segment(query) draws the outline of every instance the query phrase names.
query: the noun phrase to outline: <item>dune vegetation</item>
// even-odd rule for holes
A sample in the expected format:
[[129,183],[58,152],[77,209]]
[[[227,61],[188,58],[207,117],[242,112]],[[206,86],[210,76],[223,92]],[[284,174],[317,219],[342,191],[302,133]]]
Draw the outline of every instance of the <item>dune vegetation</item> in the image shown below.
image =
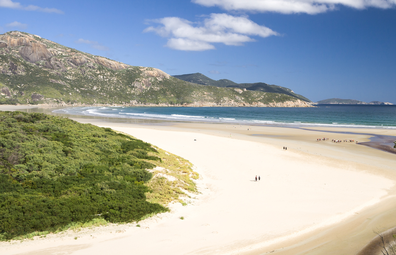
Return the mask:
[[[129,222],[138,221],[149,215],[167,211],[166,204],[171,201],[178,200],[183,193],[180,189],[195,191],[195,185],[190,178],[198,178],[191,169],[191,164],[163,151],[159,151],[149,144],[124,134],[117,133],[109,128],[102,128],[88,124],[82,124],[69,119],[37,113],[9,112],[0,112],[0,240],[7,240],[35,232],[51,232],[70,226],[103,220],[107,222]],[[152,179],[155,169],[169,171],[163,167],[168,162],[181,162],[183,166],[178,165],[173,168],[181,170],[173,175],[180,175],[181,181],[167,182],[163,177]],[[157,194],[151,194],[153,190],[158,190]],[[149,202],[146,194],[151,200],[156,202]]]

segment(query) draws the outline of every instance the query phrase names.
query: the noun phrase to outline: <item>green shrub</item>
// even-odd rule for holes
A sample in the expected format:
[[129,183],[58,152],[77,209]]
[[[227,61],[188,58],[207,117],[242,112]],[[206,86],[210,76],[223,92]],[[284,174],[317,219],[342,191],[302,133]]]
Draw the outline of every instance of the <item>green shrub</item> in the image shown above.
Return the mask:
[[81,124],[69,119],[56,117],[38,113],[31,114],[19,112],[0,112],[0,240],[6,240],[36,232],[51,231],[56,231],[77,222],[83,224],[100,218],[108,222],[126,222],[137,221],[150,214],[167,211],[165,207],[158,204],[147,202],[145,193],[151,190],[144,184],[152,178],[152,174],[146,170],[155,167],[154,163],[146,162],[148,158],[152,162],[159,161],[158,157],[152,155],[158,152],[149,144],[141,141],[106,129],[87,124]]

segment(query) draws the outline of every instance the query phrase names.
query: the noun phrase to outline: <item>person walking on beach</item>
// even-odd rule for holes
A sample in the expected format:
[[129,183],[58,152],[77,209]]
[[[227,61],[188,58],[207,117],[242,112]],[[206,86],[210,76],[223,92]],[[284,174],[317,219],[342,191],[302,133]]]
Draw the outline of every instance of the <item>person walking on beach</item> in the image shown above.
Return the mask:
[[257,174],[255,177],[255,181],[257,181]]
[[258,176],[258,180],[260,181],[260,176]]

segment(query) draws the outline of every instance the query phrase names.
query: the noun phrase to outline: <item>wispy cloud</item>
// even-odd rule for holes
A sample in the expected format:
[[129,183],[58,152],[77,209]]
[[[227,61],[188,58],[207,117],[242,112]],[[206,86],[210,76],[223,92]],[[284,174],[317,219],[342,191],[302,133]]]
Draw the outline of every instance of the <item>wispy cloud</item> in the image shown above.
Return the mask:
[[23,10],[30,11],[37,11],[51,13],[63,14],[63,11],[60,10],[55,8],[47,8],[39,7],[34,5],[30,5],[26,6],[22,5],[18,2],[14,2],[11,0],[0,0],[0,7],[7,8]]
[[220,74],[220,72],[216,70],[212,70],[208,72],[211,74]]
[[109,51],[109,48],[98,43],[99,42],[87,40],[85,39],[81,39],[81,38],[77,40],[76,43],[84,44],[88,44],[89,45],[93,48],[101,51]]
[[225,66],[229,63],[225,61],[217,61],[217,62],[209,64],[209,65],[214,66]]
[[26,24],[21,23],[17,21],[15,21],[11,23],[5,25],[6,27],[13,28],[26,29],[28,25]]
[[169,38],[166,46],[173,49],[188,51],[201,51],[215,49],[214,43],[221,43],[227,45],[239,46],[246,42],[256,41],[250,36],[256,36],[265,37],[278,35],[278,33],[264,26],[259,25],[244,16],[234,16],[226,14],[211,14],[210,17],[205,19],[202,25],[191,22],[187,20],[176,17],[168,17],[152,21],[153,22],[161,24],[160,26],[156,27],[151,26],[145,29],[144,32],[154,32],[163,37]]
[[299,13],[316,14],[334,10],[340,5],[358,9],[363,9],[371,7],[386,9],[391,8],[396,6],[396,0],[192,0],[192,2],[198,4],[209,7],[217,6],[229,11],[234,10],[239,10],[257,12],[276,12],[286,14]]

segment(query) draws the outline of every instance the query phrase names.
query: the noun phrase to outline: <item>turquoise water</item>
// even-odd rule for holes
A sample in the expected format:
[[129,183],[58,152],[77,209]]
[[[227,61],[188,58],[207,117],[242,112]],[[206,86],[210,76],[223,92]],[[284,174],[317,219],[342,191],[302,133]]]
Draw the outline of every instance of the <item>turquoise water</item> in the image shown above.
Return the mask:
[[193,121],[223,123],[273,125],[314,126],[362,127],[379,128],[389,128],[396,129],[396,106],[358,105],[323,105],[311,108],[267,108],[245,107],[139,107],[76,107],[61,109],[53,112],[65,114],[108,117],[111,118],[123,118],[180,121]]

